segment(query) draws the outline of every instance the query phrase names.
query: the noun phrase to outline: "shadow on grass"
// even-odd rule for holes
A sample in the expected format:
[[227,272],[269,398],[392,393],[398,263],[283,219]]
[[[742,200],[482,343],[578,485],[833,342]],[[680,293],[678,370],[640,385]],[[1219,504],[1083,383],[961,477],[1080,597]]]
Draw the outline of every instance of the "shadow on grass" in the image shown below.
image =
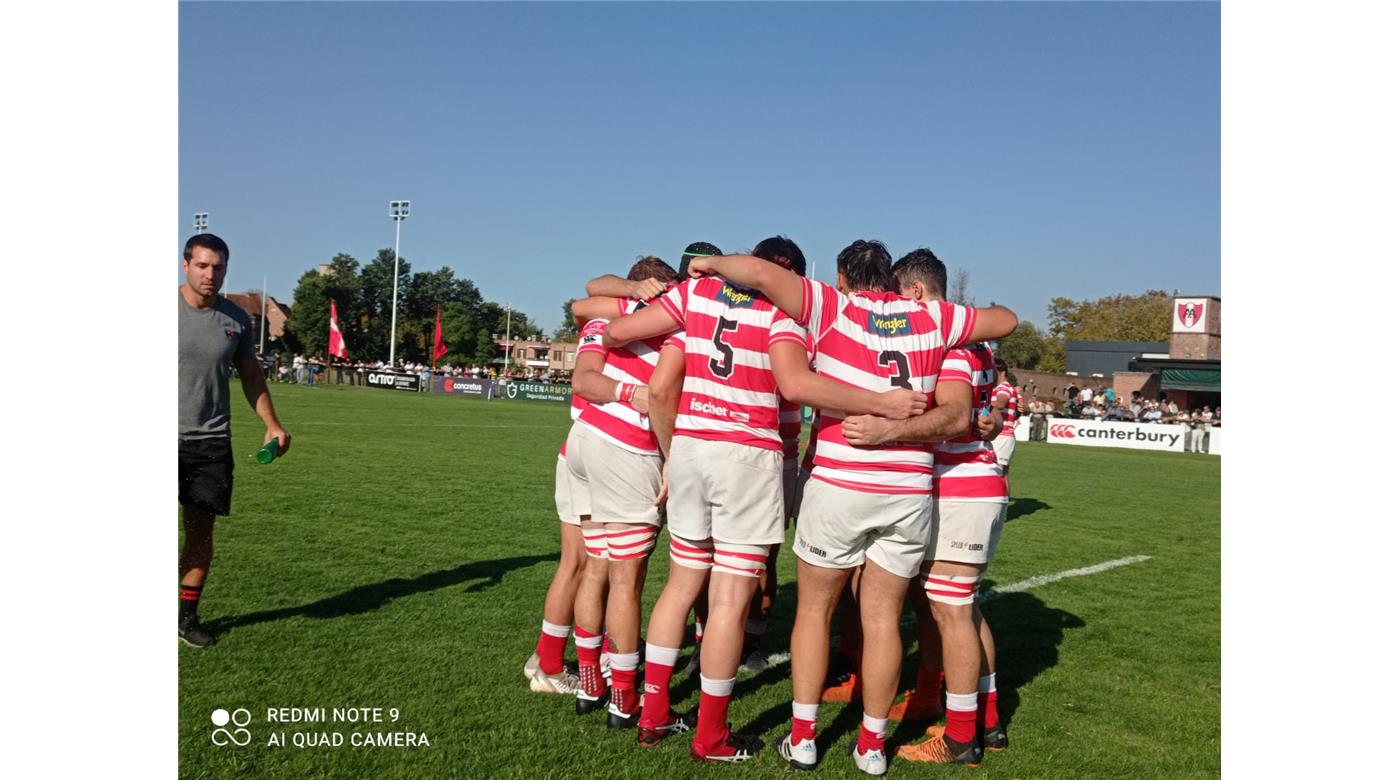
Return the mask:
[[1048,606],[1038,597],[1027,591],[1000,595],[980,605],[983,615],[991,627],[997,646],[997,681],[999,712],[1004,723],[1010,723],[1021,702],[1019,690],[1042,672],[1058,665],[1058,649],[1067,630],[1085,627],[1084,621],[1074,614]]
[[1005,522],[1009,522],[1020,517],[1032,515],[1042,510],[1051,509],[1051,505],[1034,498],[1013,498],[1007,512]]
[[304,605],[256,612],[209,621],[208,626],[218,633],[240,627],[301,616],[322,619],[331,619],[375,610],[394,599],[479,580],[466,588],[466,592],[476,593],[500,583],[504,575],[510,571],[557,559],[556,553],[474,562],[409,578],[396,578],[373,584],[356,587],[339,594]]

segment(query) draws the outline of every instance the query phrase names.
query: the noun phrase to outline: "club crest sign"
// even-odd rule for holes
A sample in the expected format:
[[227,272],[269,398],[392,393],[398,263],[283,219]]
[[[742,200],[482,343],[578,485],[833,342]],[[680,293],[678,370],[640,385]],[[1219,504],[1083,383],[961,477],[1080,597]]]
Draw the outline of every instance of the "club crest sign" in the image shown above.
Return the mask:
[[1205,333],[1207,321],[1207,299],[1201,298],[1192,298],[1188,299],[1177,299],[1173,327],[1173,333]]

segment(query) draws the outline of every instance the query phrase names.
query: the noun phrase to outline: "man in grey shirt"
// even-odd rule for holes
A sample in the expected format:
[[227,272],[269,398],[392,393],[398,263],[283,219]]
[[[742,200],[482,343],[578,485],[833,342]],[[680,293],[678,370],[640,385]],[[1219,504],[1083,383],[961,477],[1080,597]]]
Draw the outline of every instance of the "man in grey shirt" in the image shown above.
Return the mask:
[[251,320],[242,309],[218,294],[226,275],[229,252],[225,241],[210,233],[193,235],[184,246],[182,266],[187,280],[179,289],[178,319],[179,445],[179,494],[185,538],[180,560],[179,639],[198,648],[214,644],[214,636],[198,621],[197,608],[212,558],[214,517],[229,514],[233,480],[233,459],[230,434],[229,368],[236,365],[245,396],[266,426],[265,443],[277,439],[279,455],[287,451],[291,437],[278,421],[260,364],[254,352]]

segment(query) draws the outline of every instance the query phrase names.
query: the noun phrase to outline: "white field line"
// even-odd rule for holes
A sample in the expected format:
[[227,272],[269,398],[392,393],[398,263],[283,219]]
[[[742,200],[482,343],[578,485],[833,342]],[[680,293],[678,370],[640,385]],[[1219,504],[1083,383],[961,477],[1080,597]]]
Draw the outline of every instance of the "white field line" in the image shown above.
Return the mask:
[[[1153,556],[1137,555],[1056,573],[1037,576],[1001,587],[979,592],[976,596],[976,601],[982,603],[993,600],[1005,594],[1024,591],[1067,578],[1091,575],[1116,568],[1148,560]],[[911,615],[901,621],[901,626],[906,627],[915,623],[916,619]]]
[[1116,568],[1148,560],[1153,556],[1137,555],[1052,574],[1034,577],[1002,587],[995,588],[977,593],[977,601],[986,602],[1005,594],[1023,591],[1067,578],[1091,575]]

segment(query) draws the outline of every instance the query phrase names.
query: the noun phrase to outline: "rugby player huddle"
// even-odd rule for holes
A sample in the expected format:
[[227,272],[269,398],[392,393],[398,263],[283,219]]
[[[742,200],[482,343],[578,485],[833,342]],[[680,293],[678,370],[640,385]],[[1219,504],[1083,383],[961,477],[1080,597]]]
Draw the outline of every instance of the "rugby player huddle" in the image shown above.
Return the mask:
[[[838,254],[836,287],[805,278],[806,258],[791,240],[778,236],[760,242],[749,255],[723,256],[712,244],[692,243],[682,257],[680,276],[654,256],[639,260],[626,278],[599,276],[573,309],[582,326],[574,376],[573,425],[558,459],[555,492],[561,524],[561,559],[546,598],[540,641],[524,670],[533,691],[574,694],[579,715],[606,707],[609,727],[636,728],[640,745],[655,746],[672,733],[693,732],[690,758],[708,763],[751,760],[762,747],[758,737],[730,732],[726,716],[739,665],[763,668],[758,645],[776,587],[775,562],[789,516],[795,519],[798,597],[791,639],[792,726],[774,747],[795,769],[817,765],[816,728],[820,701],[862,700],[865,718],[850,752],[859,770],[879,776],[888,769],[885,741],[888,720],[935,720],[946,711],[946,725],[931,726],[928,739],[898,750],[908,760],[972,764],[1007,742],[997,716],[993,640],[973,598],[996,547],[1008,503],[1005,471],[990,441],[1011,438],[1015,390],[999,380],[986,342],[1010,335],[1018,321],[1005,307],[971,308],[945,302],[946,269],[930,250],[918,248],[894,264],[881,242],[858,240]],[[697,711],[679,715],[670,706],[670,686],[691,610],[695,609],[701,695]],[[670,567],[647,628],[640,695],[640,599],[648,562],[663,522],[668,528]],[[907,595],[919,617],[920,660],[916,687],[895,705],[902,655],[899,619]],[[844,597],[858,614],[842,616],[843,673],[827,675],[831,620]],[[816,410],[805,460],[797,466],[802,405]],[[577,675],[564,666],[564,649],[571,625],[578,657]]]

